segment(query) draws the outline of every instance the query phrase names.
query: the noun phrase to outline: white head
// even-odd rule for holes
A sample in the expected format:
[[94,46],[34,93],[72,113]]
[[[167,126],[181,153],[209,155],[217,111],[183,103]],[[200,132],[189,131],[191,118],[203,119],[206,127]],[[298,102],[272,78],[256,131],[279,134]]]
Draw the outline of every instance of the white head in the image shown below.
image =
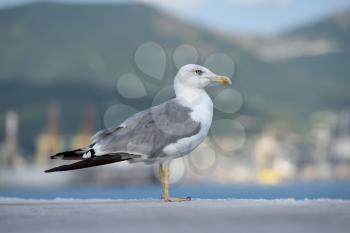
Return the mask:
[[229,85],[231,84],[231,80],[227,77],[225,76],[221,76],[217,75],[208,69],[202,66],[194,64],[189,64],[182,66],[175,77],[174,83],[176,86],[179,85],[189,87],[189,88],[202,89],[212,83],[220,83],[225,85]]

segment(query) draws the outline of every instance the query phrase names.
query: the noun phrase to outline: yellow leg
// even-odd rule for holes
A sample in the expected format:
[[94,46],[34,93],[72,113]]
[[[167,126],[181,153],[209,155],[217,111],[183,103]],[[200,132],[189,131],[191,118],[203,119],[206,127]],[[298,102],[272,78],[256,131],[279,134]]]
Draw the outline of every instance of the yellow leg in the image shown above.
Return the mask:
[[162,185],[163,194],[162,197],[166,202],[175,202],[190,201],[191,199],[190,197],[184,198],[176,198],[170,197],[169,192],[169,179],[170,173],[169,164],[160,164],[160,169],[159,167],[161,181]]

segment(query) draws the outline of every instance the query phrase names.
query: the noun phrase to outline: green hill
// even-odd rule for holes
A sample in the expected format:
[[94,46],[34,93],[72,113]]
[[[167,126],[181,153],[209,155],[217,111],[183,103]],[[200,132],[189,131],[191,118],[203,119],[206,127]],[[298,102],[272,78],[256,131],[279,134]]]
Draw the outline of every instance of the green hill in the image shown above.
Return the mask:
[[276,66],[288,67],[290,72],[286,69],[286,74],[294,73],[303,82],[310,85],[303,87],[302,93],[305,99],[308,98],[316,103],[318,99],[317,109],[326,108],[335,110],[350,106],[350,94],[349,90],[350,82],[349,76],[350,72],[350,12],[349,10],[303,27],[287,32],[286,36],[295,40],[305,40],[312,41],[320,54],[312,56],[297,57],[283,61],[276,62]]

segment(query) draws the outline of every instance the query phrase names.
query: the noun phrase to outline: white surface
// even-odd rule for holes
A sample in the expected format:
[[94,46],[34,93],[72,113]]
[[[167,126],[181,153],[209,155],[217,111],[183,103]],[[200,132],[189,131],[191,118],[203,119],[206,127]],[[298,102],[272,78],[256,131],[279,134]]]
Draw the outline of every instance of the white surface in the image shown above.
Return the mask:
[[309,233],[316,232],[349,232],[350,226],[350,201],[334,200],[314,200],[296,201],[291,199],[283,200],[194,200],[190,202],[176,203],[164,203],[159,200],[105,200],[101,199],[89,200],[67,199],[45,200],[31,200],[8,198],[0,198],[0,228],[2,233],[21,232],[32,233],[49,232],[55,233],[62,232],[82,232],[86,233],[91,232],[97,233],[112,232],[155,232],[169,233],[174,232],[178,233],[187,232],[237,232],[241,233],[250,232],[281,232],[285,233],[292,232],[305,232]]

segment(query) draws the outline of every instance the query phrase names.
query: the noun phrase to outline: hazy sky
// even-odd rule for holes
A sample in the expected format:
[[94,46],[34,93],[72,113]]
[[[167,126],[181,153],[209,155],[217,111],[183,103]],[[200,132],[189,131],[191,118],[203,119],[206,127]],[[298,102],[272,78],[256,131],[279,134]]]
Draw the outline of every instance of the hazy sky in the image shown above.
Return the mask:
[[[237,31],[244,32],[269,34],[281,32],[302,24],[313,21],[336,12],[350,9],[350,0],[174,0],[170,1],[164,0],[53,0],[59,2],[92,3],[98,3],[105,2],[110,3],[133,2],[143,2],[169,11],[179,17],[189,19],[201,24],[227,31],[228,33]],[[10,6],[23,3],[34,2],[38,2],[38,0],[0,0],[0,7]]]

